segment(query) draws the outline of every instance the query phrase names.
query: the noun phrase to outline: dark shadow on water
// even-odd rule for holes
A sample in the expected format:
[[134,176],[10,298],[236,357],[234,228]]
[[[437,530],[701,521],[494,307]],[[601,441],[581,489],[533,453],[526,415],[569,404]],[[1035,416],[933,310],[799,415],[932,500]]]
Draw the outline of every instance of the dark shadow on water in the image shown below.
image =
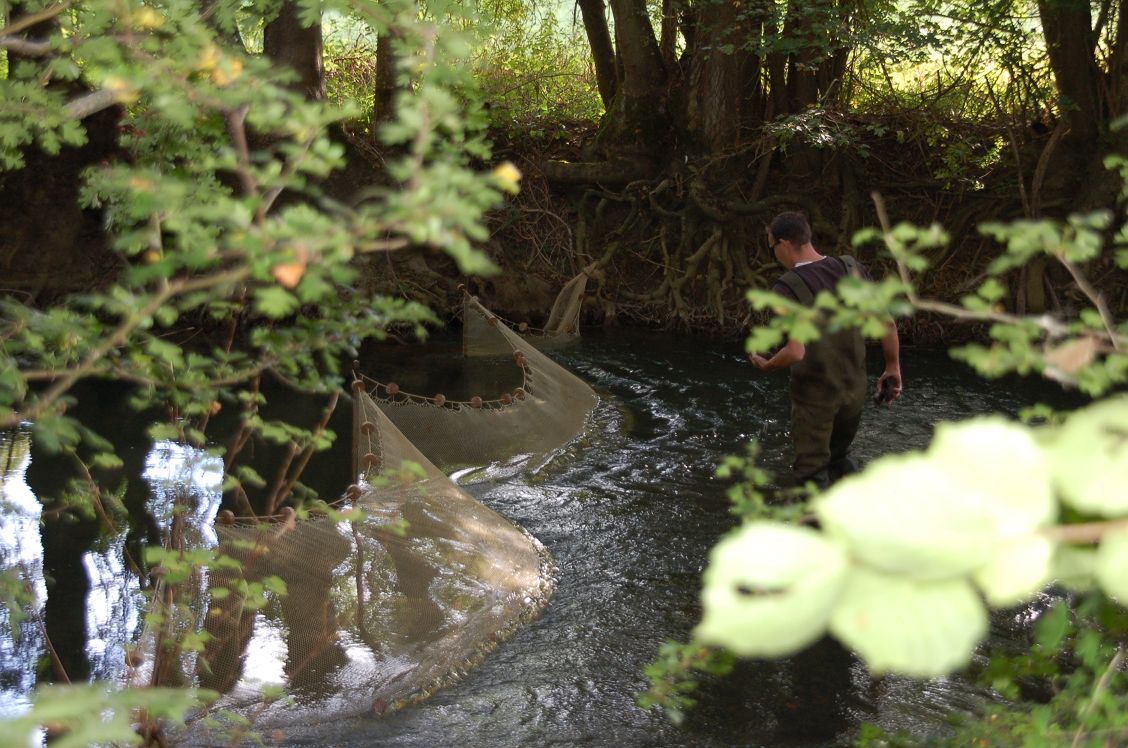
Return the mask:
[[709,678],[703,681],[696,697],[699,702],[687,721],[686,730],[695,735],[707,737],[726,745],[749,745],[806,747],[851,745],[850,736],[865,714],[867,704],[857,685],[865,692],[867,685],[855,683],[854,673],[858,666],[857,659],[834,639],[826,637],[794,657],[781,660],[739,660],[729,676]]

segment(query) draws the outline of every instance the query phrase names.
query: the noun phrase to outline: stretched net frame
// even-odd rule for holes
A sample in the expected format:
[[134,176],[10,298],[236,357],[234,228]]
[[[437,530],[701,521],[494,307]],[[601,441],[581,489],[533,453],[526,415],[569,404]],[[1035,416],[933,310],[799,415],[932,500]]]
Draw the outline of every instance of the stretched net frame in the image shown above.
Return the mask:
[[321,734],[331,722],[334,736],[348,729],[342,718],[382,714],[421,699],[459,678],[523,623],[540,614],[555,585],[553,562],[541,542],[455,485],[402,434],[358,383],[354,383],[354,447],[357,481],[340,501],[310,515],[289,510],[257,522],[229,518],[210,527],[193,528],[188,521],[174,522],[169,544],[187,555],[211,548],[208,564],[165,575],[156,586],[152,614],[140,648],[152,655],[133,670],[133,685],[195,686],[219,691],[220,699],[206,712],[192,716],[179,741],[187,743],[228,743],[244,729],[270,733],[272,739]]
[[520,386],[490,397],[474,396],[467,400],[451,400],[441,393],[429,396],[401,391],[396,383],[384,383],[359,374],[371,399],[430,461],[448,470],[467,465],[481,465],[523,454],[542,461],[582,434],[599,399],[590,386],[541,351],[537,344],[517,333],[472,296],[464,294],[463,347],[467,356],[499,355],[508,358],[519,371]]
[[[502,320],[511,329],[515,329],[522,339],[539,350],[546,351],[562,349],[578,341],[580,337],[580,321],[583,302],[589,278],[596,268],[593,263],[567,282],[557,295],[544,328],[533,327],[523,323],[515,324],[507,320]],[[510,355],[511,348],[507,340],[482,327],[482,317],[472,309],[467,309],[470,296],[464,289],[463,324],[463,353],[466,357]]]

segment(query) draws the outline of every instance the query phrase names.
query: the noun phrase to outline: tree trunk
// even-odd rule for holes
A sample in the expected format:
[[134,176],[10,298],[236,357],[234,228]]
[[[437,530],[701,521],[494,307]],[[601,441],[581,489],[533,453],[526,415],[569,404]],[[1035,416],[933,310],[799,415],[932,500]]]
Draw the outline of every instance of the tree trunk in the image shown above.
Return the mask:
[[[116,104],[83,116],[81,124],[86,132],[86,141],[82,146],[61,148],[56,154],[49,154],[33,143],[22,148],[25,165],[17,170],[0,172],[0,271],[0,283],[7,287],[23,290],[47,305],[60,294],[96,287],[111,278],[120,264],[104,233],[105,219],[101,209],[80,207],[83,171],[91,165],[118,156],[118,128],[123,108]],[[55,16],[25,28],[19,35],[31,43],[57,38],[59,29]],[[73,100],[92,93],[81,81],[45,75],[47,86]],[[9,75],[18,63],[46,71],[53,58],[39,55],[28,56],[7,50]],[[38,4],[16,3],[9,8],[9,17],[13,22],[43,9]]]
[[1110,114],[1114,117],[1120,116],[1128,112],[1128,2],[1121,0],[1118,4],[1117,15],[1117,28],[1115,42],[1111,53],[1108,73],[1110,97],[1108,104]]
[[615,40],[618,59],[622,69],[621,92],[625,101],[633,102],[648,100],[652,109],[655,94],[661,91],[666,78],[661,56],[650,20],[645,0],[610,0],[615,22]]
[[394,99],[399,90],[397,81],[398,75],[398,65],[394,50],[396,35],[390,28],[379,34],[377,41],[373,120],[374,125],[390,120],[394,113]]
[[605,14],[606,7],[603,0],[578,0],[585,29],[591,50],[599,92],[605,108],[610,107],[617,89],[617,80],[615,54]]
[[814,33],[811,29],[813,16],[820,11],[821,3],[809,3],[798,0],[791,0],[788,5],[787,15],[784,26],[784,39],[800,41],[800,47],[797,52],[789,58],[787,68],[787,99],[789,112],[799,112],[818,103],[819,97],[817,73],[818,63],[818,55]]
[[[778,50],[774,50],[767,55],[767,71],[769,84],[768,99],[765,114],[765,121],[774,119],[788,112],[786,93],[786,76],[787,56]],[[764,39],[776,40],[780,32],[779,26],[770,16],[764,27]]]
[[620,158],[650,163],[658,154],[660,144],[670,136],[670,118],[668,109],[666,85],[667,77],[656,38],[647,11],[646,0],[610,0],[615,23],[616,65],[618,76],[616,91],[592,148],[592,156],[599,159]]
[[320,22],[306,28],[299,19],[300,7],[295,0],[283,0],[278,16],[264,27],[264,53],[277,63],[292,68],[298,76],[292,87],[314,100],[324,98],[324,77],[322,57],[322,31]]
[[700,45],[691,58],[688,103],[689,129],[695,141],[714,154],[730,149],[737,142],[740,124],[743,120],[744,82],[750,56],[743,47],[747,37],[747,29],[741,24],[736,6],[730,2],[707,4],[699,11],[697,40]]
[[1038,7],[1050,62],[1058,89],[1062,116],[1071,128],[1066,140],[1075,143],[1091,143],[1102,130],[1104,118],[1099,101],[1099,72],[1093,52],[1092,23],[1089,0],[1038,0]]
[[676,45],[682,11],[682,4],[677,0],[662,0],[662,16],[659,43],[659,48],[664,65],[668,71],[674,70],[678,63],[676,51]]

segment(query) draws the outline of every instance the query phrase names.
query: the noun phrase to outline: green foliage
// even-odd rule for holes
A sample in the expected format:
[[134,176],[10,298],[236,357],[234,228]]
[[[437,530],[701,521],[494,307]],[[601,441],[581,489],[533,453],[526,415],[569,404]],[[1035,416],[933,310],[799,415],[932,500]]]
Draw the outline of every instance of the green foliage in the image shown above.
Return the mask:
[[799,500],[786,503],[768,503],[762,489],[770,483],[771,477],[767,471],[758,466],[756,461],[761,451],[758,443],[754,439],[746,447],[746,456],[729,456],[723,459],[716,471],[717,478],[728,480],[737,479],[725,490],[731,504],[730,512],[744,520],[763,519],[777,519],[783,521],[795,521],[801,518],[807,510],[801,494],[797,497]]
[[[190,2],[152,8],[140,5],[123,17],[94,2],[60,19],[60,38],[82,81],[130,103],[122,129],[131,158],[92,169],[82,189],[85,204],[104,209],[126,266],[117,282],[48,310],[34,309],[11,297],[3,299],[1,373],[10,384],[0,396],[0,427],[32,419],[36,437],[45,448],[73,449],[90,434],[63,412],[67,385],[81,378],[103,376],[145,384],[136,404],[169,406],[183,419],[161,434],[203,444],[205,436],[191,425],[238,398],[236,387],[272,370],[300,388],[328,391],[343,382],[337,362],[392,323],[418,324],[433,319],[425,309],[396,300],[364,298],[356,293],[356,255],[410,244],[429,244],[449,252],[466,272],[487,272],[492,266],[473,244],[486,237],[479,219],[502,194],[491,176],[467,171],[465,151],[475,142],[463,124],[465,107],[445,87],[461,80],[445,66],[450,47],[463,48],[428,25],[417,33],[430,44],[411,61],[420,75],[419,92],[400,101],[400,118],[387,126],[391,142],[410,140],[410,153],[389,166],[397,182],[352,208],[320,199],[316,180],[342,165],[343,149],[328,138],[328,127],[355,112],[306,100],[288,90],[269,62],[221,44]],[[209,347],[189,344],[174,332],[180,320],[202,319],[250,332]],[[51,117],[26,114],[16,122],[28,134]],[[0,90],[6,102],[19,97],[18,80],[8,80]],[[56,115],[77,126],[60,97],[52,103]],[[244,143],[250,127],[264,147],[251,152]],[[63,382],[45,391],[29,387],[36,379]],[[95,462],[107,467],[114,462],[104,448]],[[306,201],[277,203],[282,192]]]
[[[401,39],[401,71],[412,80],[380,134],[390,148],[385,179],[354,202],[343,203],[326,195],[325,178],[344,166],[345,150],[331,135],[360,112],[346,97],[311,102],[288,87],[291,76],[232,42],[227,32],[255,30],[277,13],[278,3],[222,3],[204,9],[198,3],[84,0],[80,3],[20,6],[24,12],[48,10],[39,37],[19,41],[37,52],[11,66],[0,80],[0,169],[17,168],[29,147],[54,153],[63,145],[84,142],[83,118],[109,105],[120,105],[120,154],[87,170],[81,184],[81,205],[102,211],[121,270],[103,285],[73,294],[45,309],[10,294],[0,298],[0,433],[26,423],[40,448],[73,456],[78,476],[55,504],[59,513],[112,521],[121,503],[96,480],[123,467],[113,445],[75,415],[72,387],[83,379],[102,378],[132,383],[131,405],[160,417],[147,428],[152,439],[177,441],[225,457],[224,488],[244,497],[262,489],[271,513],[286,499],[347,520],[355,515],[332,511],[298,480],[306,459],[293,459],[294,469],[270,481],[239,460],[241,445],[256,434],[298,456],[329,448],[336,440],[326,421],[314,427],[265,418],[261,378],[270,375],[297,390],[336,397],[347,377],[340,367],[366,339],[383,337],[390,326],[417,331],[436,317],[421,305],[361,293],[363,256],[424,246],[450,255],[463,273],[489,273],[495,268],[478,246],[488,238],[482,216],[516,187],[516,176],[469,167],[488,158],[480,96],[465,63],[473,48],[470,22],[450,23],[459,9],[432,3],[423,17],[414,6],[360,3],[300,3],[304,22],[318,21],[325,9],[370,34],[394,22]],[[40,689],[29,712],[2,727],[24,736],[38,725],[62,729],[58,745],[139,743],[138,715],[176,723],[199,699],[193,692],[111,690],[100,684],[80,689]],[[211,596],[253,611],[286,592],[279,578],[244,579],[237,560],[218,551],[147,549],[144,559],[162,588],[191,587],[205,567],[216,580]],[[18,569],[0,570],[0,594],[15,627],[31,594]],[[196,652],[208,641],[206,631],[173,631],[168,646]],[[215,416],[226,408],[235,414],[235,434],[215,432]]]
[[482,94],[490,103],[490,117],[495,126],[508,130],[520,129],[536,138],[551,125],[556,136],[568,137],[568,130],[559,128],[555,123],[577,120],[594,121],[604,112],[597,88],[588,43],[581,24],[574,23],[572,7],[532,4],[511,0],[497,0],[483,7],[483,15],[488,14],[488,35],[471,61],[471,67],[480,84]]
[[[1128,692],[1128,683],[1121,668],[1124,638],[1128,631],[1128,618],[1123,607],[1111,603],[1099,593],[1089,593],[1072,600],[1060,599],[1036,621],[1029,649],[1020,653],[993,657],[979,679],[1016,704],[989,706],[981,718],[961,723],[945,745],[1010,745],[1036,748],[1061,745],[1102,746],[1122,742],[1128,723],[1120,705]],[[1022,701],[1029,692],[1034,698]]]
[[705,612],[693,636],[701,643],[725,648],[737,655],[751,657],[776,657],[799,651],[817,640],[825,631],[848,569],[848,559],[841,545],[823,538],[814,530],[799,526],[765,522],[747,523],[714,547],[703,580],[702,600]]
[[[1122,571],[1128,562],[1128,507],[1122,487],[1128,483],[1128,395],[1108,395],[1125,383],[1125,325],[1112,320],[1100,292],[1087,281],[1083,266],[1101,260],[1111,216],[1105,211],[1066,220],[984,225],[1005,247],[975,294],[958,307],[917,297],[911,275],[928,268],[928,252],[948,241],[939,227],[889,226],[879,199],[883,230],[859,232],[855,243],[881,238],[897,264],[897,277],[877,284],[845,279],[837,295],[821,294],[811,309],[764,291],[748,292],[754,310],[771,310],[776,316],[749,336],[748,351],[763,351],[789,338],[803,341],[848,324],[877,337],[888,319],[922,309],[963,319],[991,321],[992,346],[969,346],[954,352],[986,375],[1036,372],[1104,398],[1070,414],[1032,407],[1026,414],[1031,426],[993,415],[940,426],[928,450],[884,457],[818,495],[809,503],[819,529],[764,520],[759,489],[767,479],[746,458],[728,458],[719,469],[722,476],[745,475],[747,483],[729,491],[746,522],[715,546],[703,578],[703,615],[690,643],[719,647],[739,656],[788,656],[829,633],[857,652],[872,670],[935,678],[965,667],[988,630],[988,607],[1006,607],[1028,601],[1053,581],[1101,601],[1120,618],[1127,618],[1128,590]],[[1073,612],[1051,612],[1038,627],[1039,651],[1022,661],[1024,675],[1062,683],[1053,702],[1023,712],[1024,718],[1043,728],[1027,730],[1000,710],[970,724],[961,736],[975,735],[976,744],[1043,745],[1049,724],[1095,745],[1124,729],[1118,712],[1122,631],[1091,619],[1084,604]],[[1004,311],[1005,277],[1036,257],[1062,263],[1092,305],[1071,319],[1017,316]],[[1010,694],[1015,681],[995,672],[996,688]],[[870,730],[866,744],[902,744]],[[983,734],[1011,739],[981,742]]]
[[38,745],[44,727],[52,737],[51,745],[67,748],[83,748],[96,745],[140,745],[143,737],[136,731],[135,710],[141,710],[152,720],[167,720],[174,723],[181,722],[188,711],[214,699],[218,694],[204,690],[188,690],[164,688],[124,691],[109,690],[101,684],[50,686],[39,689],[33,698],[32,710],[26,715],[5,721],[6,738],[13,740],[13,745]]
[[833,151],[851,149],[861,158],[866,158],[870,155],[868,145],[860,142],[860,135],[854,125],[840,120],[834,113],[818,108],[812,108],[800,113],[785,115],[772,122],[765,124],[765,131],[774,137],[783,151],[793,142],[821,149],[825,149]]
[[4,97],[6,104],[0,111],[0,169],[14,169],[23,166],[24,158],[19,149],[24,145],[34,144],[48,153],[57,154],[63,145],[77,146],[86,142],[86,134],[80,124],[66,113],[62,93],[46,90],[33,79],[35,71],[24,65],[17,65],[11,77],[3,81],[5,88]]
[[[536,138],[550,130],[558,137],[567,137],[569,132],[558,124],[574,120],[595,121],[603,111],[581,25],[572,23],[571,10],[507,0],[478,5],[472,10],[466,4],[428,3],[424,13],[447,28],[447,38],[460,40],[447,50],[459,64],[451,68],[459,73],[460,81],[450,89],[465,105],[488,101],[490,110],[476,109],[467,124],[492,126],[511,133],[518,129]],[[364,24],[355,17],[336,18],[325,27],[325,64],[328,96],[332,101],[358,103],[365,114],[357,121],[358,130],[368,130],[374,103],[377,35],[414,25],[415,5],[382,4],[364,10]],[[398,37],[392,45],[399,62],[401,87],[416,79],[415,47]],[[461,37],[451,33],[459,28]]]
[[736,659],[726,651],[693,643],[685,644],[667,640],[660,648],[657,660],[646,667],[645,672],[651,687],[637,697],[637,703],[642,709],[662,708],[668,719],[675,724],[682,724],[687,713],[696,703],[691,695],[698,687],[698,674],[702,673],[717,676],[730,674]]
[[[815,500],[813,507],[823,532],[765,522],[748,523],[715,548],[704,581],[704,616],[694,638],[748,656],[777,656],[794,653],[829,631],[860,653],[874,671],[890,670],[921,676],[943,675],[965,664],[986,630],[986,610],[979,596],[998,607],[1026,600],[1051,578],[1056,535],[1049,529],[1060,512],[1055,486],[1070,485],[1075,477],[1064,458],[1083,439],[1095,453],[1125,464],[1125,449],[1095,448],[1092,431],[1076,432],[1079,428],[1116,421],[1128,399],[1116,398],[1074,413],[1051,438],[1035,440],[1029,428],[997,418],[983,418],[941,428],[927,453],[884,457],[860,475],[843,481]],[[1096,579],[1109,594],[1122,596],[1123,533],[1108,532],[1093,566]],[[1082,507],[1097,512],[1120,499],[1117,492],[1105,492],[1102,505]],[[1077,501],[1067,494],[1060,497],[1077,509]]]
[[997,142],[984,151],[980,139],[966,138],[946,123],[996,119],[999,115],[1021,117],[1025,123],[1036,119],[1045,105],[1056,100],[1040,27],[1030,19],[1038,13],[1034,3],[1012,1],[968,3],[957,0],[914,0],[895,3],[873,3],[854,36],[854,104],[864,111],[914,112],[932,129],[922,138],[933,148],[944,149],[950,176],[956,177],[959,163],[992,157],[990,150],[998,151]]

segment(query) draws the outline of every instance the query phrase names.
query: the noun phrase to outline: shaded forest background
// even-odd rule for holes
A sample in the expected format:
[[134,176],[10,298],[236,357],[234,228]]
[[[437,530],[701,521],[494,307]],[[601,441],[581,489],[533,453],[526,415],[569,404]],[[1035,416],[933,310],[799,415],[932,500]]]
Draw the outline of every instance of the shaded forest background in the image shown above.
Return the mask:
[[[508,159],[522,171],[521,192],[492,214],[485,248],[504,272],[470,282],[488,305],[514,320],[542,322],[559,287],[586,268],[590,276],[585,324],[626,321],[725,333],[742,332],[750,321],[743,291],[769,285],[780,272],[764,240],[764,225],[780,209],[802,209],[812,218],[818,247],[825,253],[848,252],[854,231],[877,223],[871,193],[881,193],[894,220],[943,224],[952,239],[918,283],[922,295],[953,301],[973,289],[1001,248],[976,229],[983,222],[1065,215],[1073,211],[1114,207],[1120,185],[1101,160],[1126,144],[1118,119],[1128,108],[1128,12],[1121,0],[996,0],[980,3],[938,0],[661,0],[579,0],[574,6],[499,0],[476,5],[484,35],[465,60],[476,73],[474,117],[495,145],[483,167]],[[108,282],[119,268],[98,211],[78,207],[82,169],[123,157],[120,109],[108,101],[85,116],[88,144],[53,157],[28,148],[24,169],[0,174],[0,286],[47,304],[69,291]],[[400,40],[394,30],[379,36],[314,3],[285,0],[273,15],[242,18],[225,32],[230,43],[296,70],[294,85],[310,98],[361,102],[365,115],[341,128],[337,137],[350,151],[349,168],[329,177],[324,191],[335,200],[356,201],[370,185],[385,183],[389,150],[375,137],[396,93],[414,85],[396,69]],[[464,279],[447,256],[420,248],[363,258],[369,289],[423,302],[442,315],[453,316]],[[1019,314],[1073,306],[1068,274],[1037,259],[1013,278],[1003,305]],[[43,61],[48,51],[36,46],[51,19],[3,37],[8,64]],[[1128,307],[1128,284],[1110,260],[1092,276],[1119,315]],[[920,314],[904,330],[909,338],[928,342],[954,333]],[[875,245],[856,250],[878,274],[888,269]]]

